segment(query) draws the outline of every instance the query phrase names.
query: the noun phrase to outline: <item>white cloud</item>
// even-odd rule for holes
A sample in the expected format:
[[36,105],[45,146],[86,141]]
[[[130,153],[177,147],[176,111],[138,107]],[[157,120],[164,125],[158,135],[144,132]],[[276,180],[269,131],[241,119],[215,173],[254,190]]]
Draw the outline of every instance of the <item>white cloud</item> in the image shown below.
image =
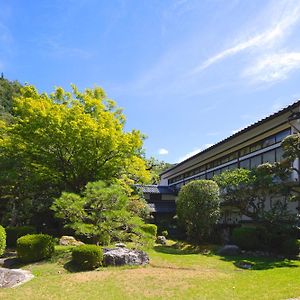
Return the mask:
[[159,148],[158,154],[161,155],[166,155],[170,152],[166,149],[162,148],[160,150]]
[[286,53],[272,54],[264,57],[256,61],[256,63],[244,71],[243,76],[252,78],[256,82],[268,82],[270,83],[283,80],[287,78],[290,72],[296,69],[300,69],[300,52],[289,52],[291,53]]
[[199,148],[197,148],[188,153],[181,157],[177,160],[178,163],[183,161],[195,155],[201,151],[202,151],[214,145],[210,143],[209,143],[207,144],[206,144]]
[[300,17],[300,7],[299,2],[292,1],[288,1],[284,2],[282,7],[278,7],[278,4],[275,0],[273,10],[279,11],[280,18],[273,21],[271,25],[267,29],[262,32],[255,35],[249,38],[243,39],[235,45],[211,57],[193,69],[191,73],[197,73],[202,71],[212,65],[228,57],[232,56],[241,52],[245,50],[249,50],[253,48],[263,48],[272,46],[273,43],[277,43],[284,38],[288,33],[288,29],[295,25],[299,21]]

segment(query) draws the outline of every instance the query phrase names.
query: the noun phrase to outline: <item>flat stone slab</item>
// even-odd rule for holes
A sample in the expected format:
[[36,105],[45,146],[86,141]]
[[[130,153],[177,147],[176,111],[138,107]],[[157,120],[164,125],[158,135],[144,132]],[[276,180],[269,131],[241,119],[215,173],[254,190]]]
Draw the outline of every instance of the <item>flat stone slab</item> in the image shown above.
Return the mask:
[[32,279],[34,276],[30,271],[19,269],[14,269],[0,268],[0,288],[10,288],[18,286]]

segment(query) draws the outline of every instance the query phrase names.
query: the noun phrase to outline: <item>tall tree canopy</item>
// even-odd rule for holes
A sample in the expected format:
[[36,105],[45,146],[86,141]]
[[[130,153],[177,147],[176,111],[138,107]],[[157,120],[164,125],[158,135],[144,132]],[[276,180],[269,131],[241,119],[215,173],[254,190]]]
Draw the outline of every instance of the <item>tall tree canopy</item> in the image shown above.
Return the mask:
[[117,107],[115,102],[107,98],[102,88],[87,89],[80,93],[76,87],[72,85],[72,93],[66,92],[61,88],[57,88],[51,95],[41,94],[32,86],[27,86],[21,89],[21,95],[15,99],[13,110],[13,121],[9,124],[2,122],[0,126],[0,160],[1,176],[0,193],[2,199],[15,201],[19,200],[18,206],[30,199],[36,201],[38,206],[49,207],[54,196],[58,195],[63,191],[80,192],[88,182],[99,180],[111,181],[117,179],[129,179],[134,182],[145,183],[151,179],[143,155],[143,136],[137,129],[127,133],[124,129],[125,119],[121,109]]
[[11,116],[12,112],[13,102],[13,98],[19,95],[21,87],[21,84],[17,81],[10,81],[4,78],[2,73],[1,75],[0,80],[0,119],[5,120],[9,120]]

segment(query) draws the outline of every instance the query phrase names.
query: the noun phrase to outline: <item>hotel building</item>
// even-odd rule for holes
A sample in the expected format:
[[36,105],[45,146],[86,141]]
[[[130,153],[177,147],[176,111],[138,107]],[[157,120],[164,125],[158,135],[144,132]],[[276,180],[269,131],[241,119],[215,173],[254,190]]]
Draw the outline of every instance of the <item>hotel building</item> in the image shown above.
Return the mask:
[[[289,135],[300,131],[300,100],[275,113],[251,125],[193,156],[177,164],[160,174],[160,184],[157,186],[147,186],[143,187],[143,192],[153,214],[156,217],[175,214],[175,200],[179,190],[184,185],[193,180],[202,179],[211,179],[214,175],[218,175],[226,170],[231,170],[237,168],[243,168],[250,169],[267,162],[272,163],[281,161],[283,152],[281,145],[282,140]],[[222,206],[222,221],[228,224],[237,223],[248,218],[240,215],[238,211],[231,207]],[[296,212],[300,208],[300,203],[294,202],[289,204],[289,209]],[[270,196],[266,204],[266,209],[270,208],[276,199]],[[291,179],[295,182],[299,180],[296,172]],[[295,168],[299,168],[298,158],[294,163]]]

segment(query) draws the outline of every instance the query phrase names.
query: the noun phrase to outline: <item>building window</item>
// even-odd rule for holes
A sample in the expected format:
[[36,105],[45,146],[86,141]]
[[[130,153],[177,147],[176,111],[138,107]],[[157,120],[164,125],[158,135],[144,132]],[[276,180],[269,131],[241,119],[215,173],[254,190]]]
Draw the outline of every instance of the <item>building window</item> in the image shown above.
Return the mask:
[[274,144],[275,144],[275,136],[271,137],[270,137],[264,140],[262,144],[262,147],[265,148]]
[[276,161],[275,156],[275,150],[270,150],[272,151],[269,151],[265,153],[263,153],[263,163],[268,163],[266,162],[273,163]]
[[211,179],[213,176],[213,172],[208,172],[206,175],[206,179]]
[[276,138],[276,143],[280,142],[287,136],[291,134],[291,130],[289,129],[282,131],[277,134],[276,133],[275,140]]
[[262,156],[260,155],[259,155],[252,157],[250,160],[250,166],[251,168],[255,168],[256,167],[262,163]]
[[240,168],[249,169],[250,169],[250,159],[247,159],[240,162]]

